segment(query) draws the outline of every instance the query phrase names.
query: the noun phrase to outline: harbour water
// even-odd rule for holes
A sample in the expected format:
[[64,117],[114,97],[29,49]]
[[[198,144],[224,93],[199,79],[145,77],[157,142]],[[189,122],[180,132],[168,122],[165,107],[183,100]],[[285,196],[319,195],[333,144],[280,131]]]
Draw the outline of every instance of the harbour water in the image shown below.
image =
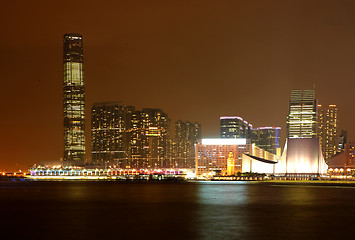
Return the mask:
[[354,238],[355,216],[355,185],[294,184],[246,182],[154,182],[56,181],[43,182],[37,181],[2,181],[0,185],[0,227],[2,236],[17,239],[29,238],[34,239],[197,239],[350,239]]

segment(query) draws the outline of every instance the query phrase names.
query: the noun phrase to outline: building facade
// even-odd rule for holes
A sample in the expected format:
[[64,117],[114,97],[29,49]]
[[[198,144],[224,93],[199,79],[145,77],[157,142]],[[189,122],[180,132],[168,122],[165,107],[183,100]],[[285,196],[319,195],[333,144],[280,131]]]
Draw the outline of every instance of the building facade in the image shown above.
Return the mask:
[[92,158],[94,164],[105,166],[112,165],[122,168],[132,168],[136,169],[149,168],[159,168],[166,167],[169,163],[170,153],[169,149],[170,129],[170,121],[166,113],[159,109],[145,108],[141,111],[135,110],[134,106],[127,106],[120,103],[98,103],[93,105],[92,110]]
[[63,160],[65,165],[80,165],[84,164],[85,160],[85,96],[83,61],[83,39],[81,34],[74,33],[64,34],[63,49],[63,96],[64,130],[64,156]]
[[324,159],[318,137],[312,138],[293,138],[287,139],[283,152],[282,156],[276,165],[275,175],[280,176],[295,177],[299,178],[308,177],[317,177],[325,175],[328,167]]
[[135,119],[132,118],[132,125],[135,124],[134,130],[132,127],[133,138],[132,136],[131,141],[131,145],[135,145],[136,150],[136,154],[133,158],[132,164],[134,168],[159,168],[166,167],[170,154],[169,150],[170,128],[170,120],[167,114],[160,109],[144,108],[143,110],[135,113]]
[[279,127],[259,127],[257,128],[253,128],[251,131],[251,142],[253,143],[260,148],[264,149],[269,152],[275,154],[277,154],[277,149],[280,148],[280,140],[281,128]]
[[287,127],[286,138],[312,138],[316,137],[317,131],[317,101],[315,98],[315,93],[313,89],[309,90],[291,90],[291,99],[289,103],[289,113],[287,119]]
[[317,133],[318,127],[317,102],[315,98],[314,90],[291,90],[291,99],[289,102],[289,114],[287,118],[287,130],[286,135],[287,137],[282,156],[279,160],[275,167],[275,175],[280,176],[303,179],[304,178],[323,177],[327,171],[327,164],[325,163]]
[[337,120],[337,105],[330,105],[327,107],[321,106],[323,105],[318,105],[318,131],[317,135],[320,141],[321,146],[323,155],[326,161],[332,156],[336,154],[338,145],[337,131],[338,127]]
[[355,176],[355,142],[349,142],[344,144],[344,150],[334,155],[328,159],[328,163],[329,167],[328,172],[331,176]]
[[[244,172],[243,171],[243,159],[245,159],[245,154],[249,154],[256,157],[264,159],[268,159],[268,161],[273,161],[274,165],[276,162],[276,155],[268,152],[250,143],[248,139],[243,138],[229,139],[223,138],[218,139],[202,139],[200,143],[195,145],[195,161],[196,167],[195,171],[197,176],[214,173],[218,173],[224,175],[230,175]],[[251,168],[249,164],[245,171],[250,171]]]
[[252,125],[247,122],[240,117],[236,116],[222,116],[224,117],[220,117],[220,137],[223,138],[250,138],[251,133]]
[[228,162],[235,167],[233,172],[237,173],[242,171],[242,157],[244,153],[249,153],[250,151],[251,144],[247,144],[247,140],[239,138],[239,139],[233,138],[235,139],[209,139],[207,140],[202,138],[201,143],[195,145],[195,171],[197,176],[207,174],[209,174],[213,172],[222,174],[226,174],[228,170]]
[[187,121],[175,121],[175,132],[174,137],[172,140],[173,147],[172,148],[172,158],[171,165],[176,167],[185,168],[195,168],[195,148],[194,146],[198,141],[201,137],[201,124],[196,122],[192,123]]
[[133,106],[127,106],[120,103],[96,103],[92,106],[91,119],[92,164],[103,166],[115,165],[122,168],[126,166],[129,158],[130,158],[129,143],[131,124],[131,119],[132,113],[135,110]]

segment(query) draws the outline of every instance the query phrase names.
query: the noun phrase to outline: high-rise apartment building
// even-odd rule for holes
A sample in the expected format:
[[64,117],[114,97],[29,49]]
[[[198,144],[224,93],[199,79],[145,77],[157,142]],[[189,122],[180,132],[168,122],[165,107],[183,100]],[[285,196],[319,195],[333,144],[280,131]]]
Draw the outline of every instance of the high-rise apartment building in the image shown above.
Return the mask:
[[321,106],[323,105],[318,105],[318,134],[317,134],[322,148],[322,152],[325,159],[326,160],[330,158],[332,156],[336,154],[338,142],[337,135],[337,130],[338,126],[337,121],[337,106],[335,105],[330,105],[327,107]]
[[175,124],[175,132],[173,142],[174,143],[172,151],[173,151],[171,165],[175,167],[186,168],[194,168],[195,148],[194,146],[201,137],[201,124],[196,122],[192,123],[193,122],[177,121]]
[[140,125],[141,133],[138,137],[138,141],[141,145],[140,154],[140,160],[137,167],[142,168],[156,168],[165,167],[168,157],[170,153],[168,152],[169,146],[168,147],[170,136],[170,120],[167,115],[161,109],[145,108],[140,112]]
[[83,59],[83,39],[81,34],[74,33],[64,34],[63,57],[63,95],[64,129],[64,165],[82,165],[85,161],[85,91],[84,82]]
[[129,159],[126,167],[142,169],[140,168],[158,168],[165,167],[168,162],[170,151],[169,152],[170,134],[169,135],[170,127],[170,120],[165,112],[159,109],[145,108],[140,111],[133,111],[130,115],[130,122],[129,129],[127,129],[128,142],[129,142],[128,152]]
[[92,162],[96,165],[115,165],[123,168],[127,166],[127,163],[130,157],[129,144],[131,121],[131,117],[134,110],[134,106],[127,106],[120,103],[97,103],[92,106],[91,122]]
[[257,127],[259,128],[254,128],[250,131],[252,132],[251,137],[251,142],[253,143],[260,148],[261,148],[271,153],[276,154],[277,154],[277,149],[280,148],[280,136],[281,128],[279,127]]
[[289,113],[287,119],[287,138],[312,138],[316,137],[317,131],[317,100],[315,99],[315,95],[314,90],[291,90],[291,99],[289,103]]
[[127,106],[120,103],[97,103],[92,108],[92,155],[93,163],[99,165],[115,165],[121,168],[134,168],[138,169],[147,168],[158,168],[165,167],[169,163],[168,159],[170,159],[169,142],[170,137],[169,130],[170,121],[166,113],[159,109],[145,108],[139,112],[132,106]]
[[223,138],[250,138],[251,131],[252,127],[252,125],[247,122],[240,117],[236,116],[222,116],[224,117],[220,117],[220,137]]

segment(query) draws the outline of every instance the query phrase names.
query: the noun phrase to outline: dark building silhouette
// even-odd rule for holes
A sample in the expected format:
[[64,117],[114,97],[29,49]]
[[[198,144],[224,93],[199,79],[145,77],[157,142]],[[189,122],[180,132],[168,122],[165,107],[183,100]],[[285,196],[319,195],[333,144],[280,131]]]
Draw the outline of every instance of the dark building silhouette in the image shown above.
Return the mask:
[[82,165],[85,161],[85,91],[84,82],[83,59],[83,40],[81,34],[73,33],[64,34],[63,57],[63,101],[64,123],[64,165]]
[[341,130],[341,133],[338,140],[338,144],[337,151],[340,152],[344,150],[345,146],[345,145],[347,142],[347,131],[345,130]]

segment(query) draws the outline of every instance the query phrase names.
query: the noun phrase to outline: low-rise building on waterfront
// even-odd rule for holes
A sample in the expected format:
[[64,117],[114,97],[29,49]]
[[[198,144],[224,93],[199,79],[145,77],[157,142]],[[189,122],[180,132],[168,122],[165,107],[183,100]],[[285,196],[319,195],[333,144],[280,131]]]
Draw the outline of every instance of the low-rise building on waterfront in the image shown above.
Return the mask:
[[105,168],[95,167],[84,167],[70,166],[64,167],[59,165],[57,166],[35,166],[29,169],[30,174],[26,176],[28,179],[59,180],[116,180],[114,179],[121,180],[133,179],[142,180],[156,179],[161,180],[171,178],[184,178],[191,173],[186,169],[124,169],[112,167]]
[[355,176],[355,142],[350,142],[345,144],[344,151],[341,152],[336,154],[329,159],[328,160],[329,169],[328,170],[328,174],[332,176]]
[[[255,161],[259,161],[262,166],[264,163],[267,168],[270,163],[262,162],[262,159],[269,159],[274,165],[277,161],[276,155],[259,148],[255,144],[251,144],[249,139],[241,138],[236,138],[232,139],[222,138],[217,139],[202,139],[200,143],[195,145],[195,153],[196,175],[217,174],[225,175],[246,172],[255,172],[251,165]],[[256,157],[253,159],[248,159],[245,154]],[[245,164],[244,161],[248,161],[249,165]]]

